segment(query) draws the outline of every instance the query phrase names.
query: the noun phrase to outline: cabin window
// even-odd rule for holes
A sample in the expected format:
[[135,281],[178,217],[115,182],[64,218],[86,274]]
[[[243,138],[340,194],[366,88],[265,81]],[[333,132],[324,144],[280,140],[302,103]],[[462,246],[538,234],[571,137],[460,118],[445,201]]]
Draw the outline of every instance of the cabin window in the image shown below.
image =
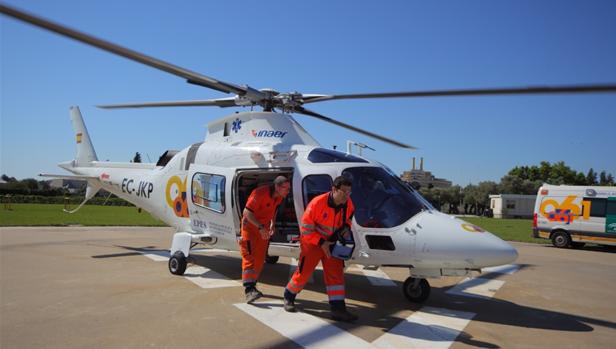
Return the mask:
[[191,197],[194,204],[217,212],[222,213],[225,211],[225,177],[220,175],[201,173],[195,173],[192,179],[191,188]]
[[582,200],[590,202],[590,217],[596,217],[605,218],[606,216],[606,208],[607,200],[604,198],[585,198]]
[[509,209],[515,209],[516,205],[515,207],[515,200],[506,200],[506,208]]
[[313,163],[322,163],[345,162],[356,162],[367,163],[368,161],[353,155],[348,154],[340,152],[333,150],[322,148],[318,148],[311,151],[308,156],[308,160]]
[[306,207],[311,200],[315,197],[331,190],[333,183],[332,178],[328,175],[309,175],[304,178],[302,185],[303,191],[304,207]]

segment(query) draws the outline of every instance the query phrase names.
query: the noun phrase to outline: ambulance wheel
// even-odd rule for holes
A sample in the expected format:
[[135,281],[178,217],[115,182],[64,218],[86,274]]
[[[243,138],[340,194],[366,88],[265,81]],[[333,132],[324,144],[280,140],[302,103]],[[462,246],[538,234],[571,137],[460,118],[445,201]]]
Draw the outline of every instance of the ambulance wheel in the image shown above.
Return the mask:
[[279,256],[271,256],[267,255],[265,259],[266,263],[269,264],[276,264],[278,262],[279,258]]
[[187,259],[181,251],[176,251],[173,256],[171,256],[168,263],[168,267],[170,272],[175,275],[183,275],[186,269],[187,265]]
[[426,279],[420,279],[418,285],[415,286],[416,279],[412,277],[408,277],[405,281],[403,285],[403,292],[405,297],[410,301],[416,303],[421,303],[425,301],[430,296],[431,287]]
[[558,248],[567,248],[570,246],[571,240],[569,234],[563,231],[558,231],[553,233],[551,239],[554,246]]

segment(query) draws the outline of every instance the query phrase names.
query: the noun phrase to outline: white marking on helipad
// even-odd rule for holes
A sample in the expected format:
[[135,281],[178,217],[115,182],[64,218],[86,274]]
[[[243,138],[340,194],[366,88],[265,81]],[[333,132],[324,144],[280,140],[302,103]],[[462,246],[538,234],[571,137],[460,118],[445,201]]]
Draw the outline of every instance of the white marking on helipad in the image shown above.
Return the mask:
[[482,271],[485,274],[489,273],[506,274],[510,275],[516,272],[520,269],[520,265],[512,264],[507,264],[509,265],[504,265],[495,267],[483,268]]
[[241,303],[234,305],[238,308],[292,341],[305,348],[314,349],[335,349],[350,348],[354,349],[369,348],[373,347],[369,343],[362,339],[355,336],[348,332],[317,317],[301,312],[293,313],[289,313],[284,310],[282,302],[278,301],[255,303],[251,305]]
[[158,262],[168,261],[170,256],[169,251],[165,250],[152,250],[154,251],[150,251],[144,252],[140,251],[138,252],[142,254],[146,257]]
[[396,286],[396,283],[391,280],[387,274],[380,269],[372,270],[374,269],[368,269],[363,266],[354,264],[350,266],[347,270],[352,271],[357,271],[361,273],[366,276],[370,283],[374,286],[385,286],[387,287],[392,286]]
[[455,286],[447,291],[446,293],[456,295],[484,298],[492,298],[497,291],[501,288],[505,281],[493,279],[477,278],[466,278],[459,283]]
[[[183,276],[190,281],[202,288],[218,288],[243,286],[239,282],[228,278],[208,268],[197,265],[189,265],[187,268]],[[169,251],[161,250],[153,250],[145,252],[143,251],[138,251],[146,257],[158,262],[168,262],[170,254]],[[199,252],[222,253],[230,252],[232,251],[217,249],[195,249],[190,252]]]
[[465,312],[425,306],[411,315],[392,329],[377,339],[372,344],[378,348],[449,348],[461,332],[475,315],[474,313]]
[[201,266],[195,265],[190,265],[186,270],[183,276],[187,279],[194,283],[202,288],[211,288],[234,287],[243,286],[239,282],[228,278],[210,269]]
[[425,307],[415,312],[388,332],[370,343],[318,317],[303,312],[289,313],[283,310],[281,301],[255,303],[251,305],[240,303],[234,305],[238,308],[302,347],[311,349],[334,348],[351,348],[355,349],[364,348],[398,349],[407,348],[448,348],[476,314],[472,313],[429,307]]

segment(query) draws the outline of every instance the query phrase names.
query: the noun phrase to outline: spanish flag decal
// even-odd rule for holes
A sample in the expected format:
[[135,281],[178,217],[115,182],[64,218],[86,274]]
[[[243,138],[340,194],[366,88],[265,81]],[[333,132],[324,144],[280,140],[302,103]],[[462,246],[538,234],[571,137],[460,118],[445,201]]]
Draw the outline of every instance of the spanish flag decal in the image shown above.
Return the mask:
[[76,143],[79,143],[77,144],[81,143],[82,139],[82,133],[77,133],[76,136]]

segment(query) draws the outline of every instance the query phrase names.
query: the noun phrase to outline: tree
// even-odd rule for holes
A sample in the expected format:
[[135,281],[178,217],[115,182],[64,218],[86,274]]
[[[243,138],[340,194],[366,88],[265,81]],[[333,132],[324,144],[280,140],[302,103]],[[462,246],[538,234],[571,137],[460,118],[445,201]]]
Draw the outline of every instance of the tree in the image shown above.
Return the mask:
[[601,171],[599,178],[599,185],[603,186],[607,185],[607,178],[606,171]]
[[38,183],[35,179],[31,178],[27,178],[27,179],[22,180],[22,182],[26,188],[30,190],[30,191],[39,189],[38,188]]
[[2,180],[8,183],[13,182],[17,182],[17,179],[14,177],[10,177],[5,174],[4,173],[1,177]]
[[597,179],[597,175],[593,168],[590,168],[586,176],[586,184],[589,185],[595,185],[598,183]]
[[132,161],[132,162],[136,163],[140,163],[142,162],[140,153],[138,152],[136,152],[136,153]]

